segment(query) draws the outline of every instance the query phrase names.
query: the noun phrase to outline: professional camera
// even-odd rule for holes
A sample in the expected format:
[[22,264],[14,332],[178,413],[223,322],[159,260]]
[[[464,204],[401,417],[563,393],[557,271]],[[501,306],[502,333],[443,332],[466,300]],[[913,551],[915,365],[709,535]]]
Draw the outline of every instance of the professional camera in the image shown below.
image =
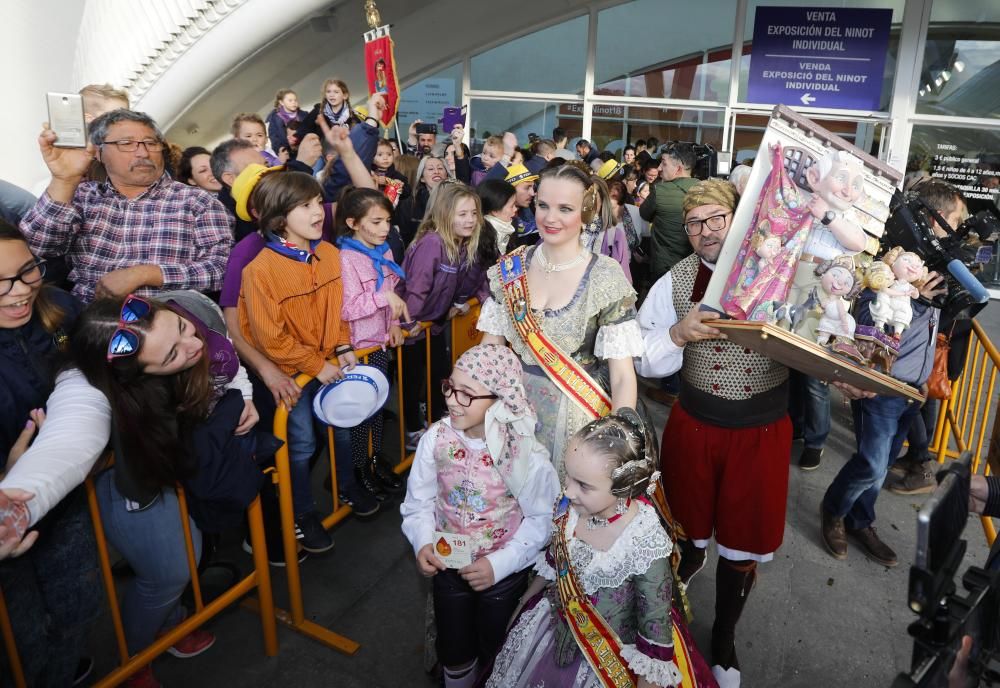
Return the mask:
[[[930,304],[943,310],[946,316],[954,316],[969,308],[972,315],[989,301],[989,293],[972,273],[980,269],[983,262],[970,242],[974,233],[979,244],[995,240],[1000,231],[1000,222],[990,211],[981,211],[965,221],[957,228],[951,228],[941,215],[913,192],[905,193],[896,191],[890,205],[890,216],[886,222],[883,240],[888,247],[899,246],[920,256],[929,270],[935,271],[946,278],[948,292],[931,300]],[[939,237],[933,232],[932,219],[947,232],[947,236]]]
[[964,636],[972,636],[974,643],[968,666],[968,685],[995,685],[1000,679],[1000,641],[998,622],[1000,572],[971,566],[962,575],[963,594],[958,594],[955,578],[967,548],[967,542],[961,537],[968,519],[971,452],[966,452],[946,468],[937,488],[921,509],[917,518],[917,544],[915,560],[910,570],[908,596],[909,607],[919,618],[907,628],[914,640],[910,671],[899,675],[892,684],[894,688],[938,688],[948,685],[948,675]]

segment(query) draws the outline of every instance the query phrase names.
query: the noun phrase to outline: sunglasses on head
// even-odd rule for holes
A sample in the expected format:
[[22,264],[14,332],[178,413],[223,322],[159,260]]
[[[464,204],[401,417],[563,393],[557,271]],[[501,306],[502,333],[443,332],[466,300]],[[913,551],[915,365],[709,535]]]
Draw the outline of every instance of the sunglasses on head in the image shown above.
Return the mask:
[[143,298],[130,294],[123,303],[120,315],[118,326],[111,336],[108,347],[107,358],[109,362],[117,358],[125,357],[133,355],[139,350],[139,335],[127,326],[147,316],[152,309],[150,303]]

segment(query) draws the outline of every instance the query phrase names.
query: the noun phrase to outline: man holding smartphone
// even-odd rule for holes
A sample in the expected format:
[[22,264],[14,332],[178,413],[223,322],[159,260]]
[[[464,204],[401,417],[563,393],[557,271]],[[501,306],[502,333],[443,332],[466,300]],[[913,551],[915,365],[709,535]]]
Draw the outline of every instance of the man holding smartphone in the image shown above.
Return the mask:
[[[119,108],[99,116],[90,124],[87,148],[59,147],[57,134],[46,125],[38,139],[41,154],[53,176],[44,194],[24,217],[20,226],[36,255],[43,258],[65,256],[71,268],[69,278],[74,284],[73,293],[85,303],[101,297],[122,297],[132,292],[150,296],[161,290],[193,289],[205,292],[219,291],[232,241],[232,220],[214,195],[175,181],[164,170],[165,141],[155,122],[145,114]],[[83,181],[94,158],[103,164],[109,176],[106,182]]]
[[433,123],[424,123],[419,118],[410,125],[408,132],[407,153],[421,157],[430,155],[434,146],[437,142],[437,125]]

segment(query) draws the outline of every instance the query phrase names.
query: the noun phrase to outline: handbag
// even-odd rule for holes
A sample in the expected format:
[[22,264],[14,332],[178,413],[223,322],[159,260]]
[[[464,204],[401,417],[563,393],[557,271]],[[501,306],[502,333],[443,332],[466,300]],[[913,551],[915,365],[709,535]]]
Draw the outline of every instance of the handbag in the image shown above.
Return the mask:
[[927,382],[928,392],[928,398],[932,399],[945,400],[949,399],[951,395],[951,382],[948,376],[948,361],[950,346],[949,336],[938,333],[937,337],[932,370]]

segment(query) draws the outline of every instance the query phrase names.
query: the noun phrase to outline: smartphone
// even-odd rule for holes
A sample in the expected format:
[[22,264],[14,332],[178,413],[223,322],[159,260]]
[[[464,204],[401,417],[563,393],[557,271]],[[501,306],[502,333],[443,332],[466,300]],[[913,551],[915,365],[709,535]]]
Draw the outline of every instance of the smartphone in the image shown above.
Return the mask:
[[432,134],[436,135],[438,132],[437,123],[420,123],[416,125],[416,134]]
[[56,147],[85,148],[87,144],[87,136],[82,97],[77,94],[48,92],[47,97],[49,126],[57,135]]

